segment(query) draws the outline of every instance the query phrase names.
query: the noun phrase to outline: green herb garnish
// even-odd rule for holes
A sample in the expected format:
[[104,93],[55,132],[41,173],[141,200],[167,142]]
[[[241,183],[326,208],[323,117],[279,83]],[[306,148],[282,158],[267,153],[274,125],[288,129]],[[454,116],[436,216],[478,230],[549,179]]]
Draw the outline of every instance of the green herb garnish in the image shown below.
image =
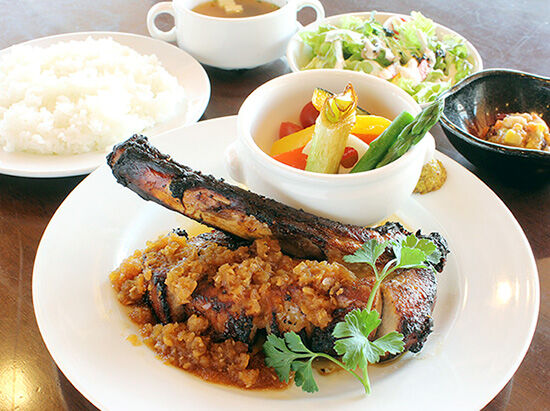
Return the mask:
[[[324,358],[338,365],[356,378],[362,383],[366,394],[370,394],[371,390],[367,369],[368,365],[376,363],[387,353],[394,354],[402,353],[404,346],[403,335],[395,331],[389,333],[373,341],[368,340],[368,336],[378,327],[381,321],[379,313],[371,308],[376,294],[383,280],[396,270],[402,268],[427,268],[426,262],[436,263],[441,256],[433,242],[427,239],[418,239],[413,233],[399,240],[380,243],[372,238],[353,254],[344,257],[345,261],[351,263],[367,263],[373,270],[376,278],[365,309],[353,309],[345,316],[344,321],[337,323],[332,333],[335,338],[334,350],[341,356],[341,361],[328,354],[313,352],[305,346],[300,336],[294,332],[286,332],[282,338],[269,333],[263,346],[266,365],[273,367],[281,381],[288,382],[293,370],[295,384],[307,392],[313,393],[319,390],[313,374],[312,363],[316,358]],[[393,250],[395,258],[387,262],[380,272],[375,263],[388,247]]]

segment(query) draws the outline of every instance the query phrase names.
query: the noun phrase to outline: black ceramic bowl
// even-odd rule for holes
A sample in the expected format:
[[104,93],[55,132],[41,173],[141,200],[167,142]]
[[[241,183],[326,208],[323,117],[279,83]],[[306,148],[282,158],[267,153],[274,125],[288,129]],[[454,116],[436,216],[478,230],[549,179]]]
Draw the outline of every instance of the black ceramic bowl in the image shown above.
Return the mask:
[[519,172],[550,172],[550,153],[539,150],[516,148],[489,142],[476,136],[495,123],[499,113],[535,112],[541,116],[546,123],[550,125],[550,78],[511,70],[499,69],[490,69],[475,73],[454,86],[445,97],[445,107],[441,119],[443,129],[452,145],[471,162],[480,167]]

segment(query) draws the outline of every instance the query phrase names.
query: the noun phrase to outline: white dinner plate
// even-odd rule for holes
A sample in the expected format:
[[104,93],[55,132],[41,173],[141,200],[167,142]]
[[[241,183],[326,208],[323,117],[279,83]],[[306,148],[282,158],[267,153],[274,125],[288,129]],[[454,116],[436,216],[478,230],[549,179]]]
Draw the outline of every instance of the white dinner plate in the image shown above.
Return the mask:
[[[374,394],[365,396],[359,383],[344,372],[317,378],[321,390],[316,394],[307,394],[294,387],[281,391],[247,391],[206,382],[184,371],[166,364],[144,345],[134,346],[126,338],[138,331],[116,299],[108,278],[109,273],[137,248],[178,226],[194,231],[195,222],[153,203],[144,201],[131,191],[116,183],[108,167],[103,165],[78,185],[58,209],[45,231],[36,256],[33,277],[33,301],[39,327],[48,349],[61,370],[80,392],[99,408],[108,410],[213,409],[235,410],[320,409],[479,409],[493,398],[514,374],[527,350],[534,332],[539,306],[539,283],[534,259],[525,235],[511,213],[492,191],[470,172],[441,153],[436,154],[448,170],[448,180],[440,191],[422,196],[414,195],[396,217],[412,228],[440,232],[447,238],[451,251],[445,271],[441,274],[434,314],[434,330],[420,354],[409,353],[386,365],[369,367]],[[163,152],[171,154],[175,160],[218,177],[228,178],[223,166],[223,151],[236,136],[236,116],[203,122],[166,133],[156,139],[155,144]]]
[[[210,97],[210,84],[207,74],[200,64],[188,53],[166,42],[135,34],[116,32],[82,32],[57,35],[36,39],[0,50],[0,56],[10,52],[12,48],[22,45],[45,47],[61,41],[82,40],[91,37],[95,39],[109,37],[121,44],[129,47],[143,55],[155,54],[165,69],[172,75],[176,77],[186,93],[187,107],[183,112],[177,113],[169,120],[144,131],[147,135],[152,136],[198,121],[207,107]],[[19,152],[7,152],[0,148],[0,174],[4,174],[25,177],[60,177],[87,174],[102,164],[108,151],[99,151],[75,155],[44,155]],[[126,138],[121,135],[121,140]]]

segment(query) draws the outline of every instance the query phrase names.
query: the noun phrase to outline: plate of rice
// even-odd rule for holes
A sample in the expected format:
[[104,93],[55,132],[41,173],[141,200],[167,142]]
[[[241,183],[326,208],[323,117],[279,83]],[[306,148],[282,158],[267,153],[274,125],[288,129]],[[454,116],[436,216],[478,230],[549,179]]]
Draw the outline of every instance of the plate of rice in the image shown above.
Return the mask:
[[0,174],[27,177],[60,177],[87,174],[103,163],[112,146],[136,133],[145,133],[152,136],[198,121],[206,109],[210,96],[210,82],[202,66],[186,52],[170,44],[141,35],[111,32],[83,32],[44,37],[9,47],[0,51],[0,127]]

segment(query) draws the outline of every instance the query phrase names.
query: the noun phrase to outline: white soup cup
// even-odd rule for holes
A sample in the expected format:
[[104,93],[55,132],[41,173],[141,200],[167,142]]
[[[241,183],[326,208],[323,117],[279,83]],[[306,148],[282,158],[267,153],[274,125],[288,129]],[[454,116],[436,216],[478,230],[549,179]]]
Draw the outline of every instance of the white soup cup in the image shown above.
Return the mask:
[[[316,13],[316,21],[323,19],[325,14],[322,4],[317,0],[267,0],[281,8],[258,16],[239,18],[223,18],[207,16],[191,10],[207,0],[174,0],[170,2],[161,2],[154,5],[149,11],[147,17],[147,26],[151,37],[170,42],[177,41],[178,46],[192,55],[201,63],[224,69],[236,69],[251,68],[265,64],[283,56],[288,42],[301,26],[297,21],[297,12],[304,7],[312,7]],[[172,15],[176,23],[170,31],[161,31],[155,24],[156,17],[164,13]]]

